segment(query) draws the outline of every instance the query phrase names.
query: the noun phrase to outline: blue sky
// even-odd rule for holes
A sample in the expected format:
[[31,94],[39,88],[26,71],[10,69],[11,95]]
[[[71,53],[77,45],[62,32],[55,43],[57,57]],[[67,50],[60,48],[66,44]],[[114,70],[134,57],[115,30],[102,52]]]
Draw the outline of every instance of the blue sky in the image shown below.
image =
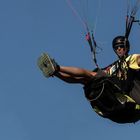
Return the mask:
[[[42,52],[48,52],[61,65],[82,67],[89,69],[94,69],[95,67],[92,61],[88,44],[85,40],[85,34],[84,29],[79,19],[75,16],[65,0],[0,0],[0,7],[0,62],[1,66],[0,71],[1,75],[0,82],[0,139],[5,140],[57,140],[91,140],[112,139],[116,140],[124,138],[128,140],[139,138],[140,123],[123,125],[114,123],[109,120],[99,117],[91,108],[84,96],[83,90],[81,85],[76,85],[68,84],[56,78],[52,78],[46,79],[41,73],[36,64],[38,58]],[[126,1],[118,0],[109,0],[101,1],[99,11],[97,7],[99,3],[97,0],[93,0],[88,9],[88,15],[91,26],[95,27],[95,37],[98,44],[103,49],[97,56],[99,64],[103,67],[115,60],[116,56],[112,50],[111,45],[112,40],[115,36],[124,34],[126,9]],[[140,53],[139,43],[140,27],[137,23],[134,27],[130,37],[131,45],[131,53]],[[80,10],[81,6],[75,5],[76,9]],[[140,17],[139,11],[136,17]]]

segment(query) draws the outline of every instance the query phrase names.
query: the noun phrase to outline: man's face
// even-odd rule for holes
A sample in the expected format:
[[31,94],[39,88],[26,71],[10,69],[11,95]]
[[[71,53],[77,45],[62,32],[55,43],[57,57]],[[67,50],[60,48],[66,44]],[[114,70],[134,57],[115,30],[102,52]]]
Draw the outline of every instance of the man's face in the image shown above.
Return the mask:
[[114,48],[116,53],[120,58],[126,55],[127,53],[127,48],[123,45],[116,45],[118,46],[114,46],[116,47]]

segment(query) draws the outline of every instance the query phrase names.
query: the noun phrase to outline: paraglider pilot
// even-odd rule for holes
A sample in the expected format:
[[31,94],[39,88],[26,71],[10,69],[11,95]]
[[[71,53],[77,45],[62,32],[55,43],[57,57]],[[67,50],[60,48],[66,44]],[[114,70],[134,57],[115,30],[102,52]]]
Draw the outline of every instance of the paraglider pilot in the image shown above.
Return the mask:
[[40,69],[43,73],[45,77],[56,77],[66,82],[71,83],[78,83],[83,85],[86,98],[88,99],[92,107],[95,111],[97,113],[103,117],[108,118],[116,122],[121,123],[131,122],[135,122],[140,119],[140,54],[135,54],[129,55],[130,45],[129,40],[124,36],[118,36],[112,41],[112,45],[114,52],[118,55],[118,60],[113,63],[105,68],[101,69],[94,70],[92,71],[80,68],[74,67],[61,66],[56,63],[55,60],[50,57],[47,53],[43,53],[38,60],[38,65]]

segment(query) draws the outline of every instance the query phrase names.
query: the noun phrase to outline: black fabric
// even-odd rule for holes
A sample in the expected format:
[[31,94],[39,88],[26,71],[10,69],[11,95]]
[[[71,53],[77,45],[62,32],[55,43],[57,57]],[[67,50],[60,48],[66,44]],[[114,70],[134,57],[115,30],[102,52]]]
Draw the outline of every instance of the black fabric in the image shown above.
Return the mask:
[[128,80],[127,85],[129,87],[128,91],[130,92],[128,92],[130,97],[134,99],[137,104],[140,104],[140,70],[136,70],[130,69],[129,72]]
[[[117,85],[118,81],[113,77],[99,77],[94,79],[84,87],[85,95],[88,100],[91,101],[91,104],[94,109],[94,106],[98,106],[99,110],[100,108],[103,113],[104,111],[104,114],[112,112],[114,110],[122,107],[122,105],[116,98],[116,97],[115,93],[119,93],[121,92],[121,88],[120,90],[119,85]],[[115,86],[114,84],[115,82]]]
[[[136,110],[135,109],[136,104],[134,103],[121,102],[116,98],[116,94],[119,93],[119,94],[122,93],[123,95],[123,91],[121,89],[122,83],[120,83],[120,80],[115,77],[101,76],[100,77],[98,73],[98,76],[92,79],[84,88],[85,95],[88,100],[89,100],[92,107],[95,108],[96,105],[103,114],[102,118],[103,117],[108,118],[113,121],[119,123],[126,123],[135,122],[139,120],[140,118],[140,111]],[[135,89],[133,85],[131,88],[130,86],[131,91],[133,91],[131,96],[135,96],[134,89],[136,90],[136,87]],[[124,86],[127,86],[133,83],[129,83],[129,82]],[[127,88],[126,91],[128,90]],[[136,95],[135,97],[137,98]]]
[[[128,79],[120,80],[119,81],[119,85],[122,91],[133,99],[134,99],[137,104],[140,104],[140,70],[137,70],[129,68],[128,70],[127,68],[127,73],[126,78]],[[116,69],[116,73],[112,74],[112,75],[116,76],[117,71]],[[113,64],[117,65],[118,62],[116,61],[116,62],[112,64],[115,65]],[[129,66],[129,61],[128,64]]]
[[119,123],[134,123],[140,120],[140,110],[136,110],[135,107],[136,104],[131,102],[132,103],[128,102],[124,104],[126,105],[125,106],[119,110],[115,110],[111,112],[108,116],[106,116],[104,117],[108,118],[113,121]]

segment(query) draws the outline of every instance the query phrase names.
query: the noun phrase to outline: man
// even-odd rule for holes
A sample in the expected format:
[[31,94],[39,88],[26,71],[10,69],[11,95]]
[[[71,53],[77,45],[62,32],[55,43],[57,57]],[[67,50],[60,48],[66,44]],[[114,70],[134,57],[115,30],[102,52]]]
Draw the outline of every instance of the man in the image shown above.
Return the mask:
[[[74,67],[59,66],[48,54],[43,54],[38,60],[38,65],[41,70],[46,77],[50,77],[53,76],[57,77],[62,80],[69,83],[78,83],[84,85],[84,89],[86,98],[89,100],[91,105],[96,112],[100,115],[104,117],[110,118],[112,120],[116,122],[133,122],[137,120],[138,119],[135,115],[137,111],[135,111],[136,105],[140,104],[140,55],[138,54],[128,55],[130,49],[130,45],[128,39],[124,36],[118,36],[113,40],[112,44],[113,48],[119,59],[117,61],[103,69],[102,70],[92,71],[80,68]],[[131,111],[129,111],[130,109],[131,107]],[[128,113],[133,112],[130,114]]]
[[[84,85],[88,82],[95,76],[97,76],[97,72],[92,71],[80,68],[74,67],[58,66],[54,60],[52,59],[47,55],[48,58],[46,60],[46,54],[44,54],[39,58],[38,63],[38,64],[43,73],[46,77],[55,76],[69,83],[77,83],[84,84]],[[131,61],[132,61],[132,58],[130,56],[129,59],[130,59],[128,62],[128,54],[130,47],[129,41],[123,36],[117,36],[113,41],[113,48],[115,52],[118,56],[120,61],[122,61],[119,63],[125,63],[125,59],[127,58],[127,63]],[[132,68],[136,66],[133,65],[137,65],[137,68],[133,68],[135,69],[139,69],[140,67],[140,55],[131,55],[133,56],[133,62],[131,62]],[[104,73],[106,73],[110,75],[114,74],[113,72],[115,65],[113,64],[104,69]],[[45,65],[45,60],[46,61],[46,63],[49,63]],[[48,64],[51,64],[48,67],[47,66]],[[44,63],[43,66],[42,63],[43,63]],[[120,70],[119,67],[118,69]],[[119,74],[122,72],[118,73]],[[40,62],[41,64],[39,64]],[[116,72],[117,74],[117,71]]]
[[[107,68],[108,70],[109,75],[114,75],[119,78],[122,85],[122,89],[126,92],[129,92],[129,94],[139,105],[140,103],[140,95],[133,92],[134,88],[135,90],[137,89],[140,93],[140,87],[139,89],[140,83],[140,54],[134,54],[130,55],[128,54],[130,49],[130,45],[128,39],[123,36],[117,36],[113,41],[112,45],[115,52],[118,56],[119,60],[114,63],[111,67]],[[139,86],[135,89],[136,83]],[[138,93],[138,91],[136,92]]]

